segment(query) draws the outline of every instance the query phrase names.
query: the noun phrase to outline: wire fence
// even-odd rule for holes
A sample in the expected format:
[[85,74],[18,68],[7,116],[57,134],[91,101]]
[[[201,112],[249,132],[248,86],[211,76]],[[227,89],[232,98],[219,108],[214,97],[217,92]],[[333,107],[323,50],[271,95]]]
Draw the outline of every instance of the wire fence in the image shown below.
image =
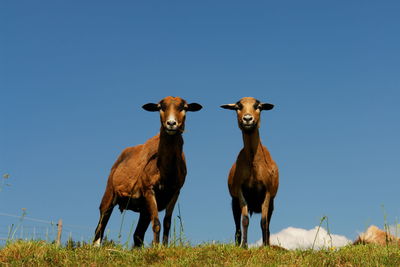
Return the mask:
[[[68,224],[61,220],[62,228],[62,234],[60,239],[58,239],[59,230],[58,223],[61,218],[54,220],[26,216],[26,211],[23,209],[22,215],[18,215],[0,212],[0,245],[4,245],[9,241],[24,240],[29,241],[33,240],[38,241],[52,242],[65,244],[69,241],[73,241],[73,243],[92,243],[94,236],[95,227],[90,227],[82,225]],[[106,228],[104,234],[104,240],[116,243],[128,248],[133,244],[133,232],[137,222],[136,214],[130,214],[127,218],[123,212],[120,216],[120,222],[113,226]],[[179,203],[178,204],[178,215],[173,218],[170,236],[170,241],[174,244],[183,244],[187,242],[184,232]],[[151,242],[151,235],[148,235],[145,244],[149,245]]]
[[[59,242],[64,243],[69,240],[73,240],[75,242],[84,242],[91,243],[94,237],[94,232],[95,228],[81,225],[67,224],[69,223],[62,222],[62,234],[61,239],[58,239],[58,235],[59,231],[58,226],[58,222],[61,218],[54,220],[35,218],[27,216],[26,209],[22,209],[22,214],[18,215],[0,212],[0,245],[4,245],[7,241],[20,240],[42,240],[48,242]],[[132,241],[132,233],[136,220],[133,219],[131,224],[128,222],[124,223],[125,212],[120,219],[119,230],[107,228],[104,234],[104,238],[108,240],[115,240],[116,243],[129,245]],[[10,175],[6,173],[0,176],[0,192],[5,188],[9,186]],[[126,240],[123,237],[122,232],[128,233]]]
[[[28,217],[24,212],[20,215],[17,215],[0,212],[0,217],[5,218],[0,221],[0,244],[4,243],[11,240],[43,240],[47,242],[54,242],[57,240],[58,228],[58,223],[59,219],[55,220],[47,220],[38,218]],[[67,224],[63,223],[62,228],[62,235],[61,242],[65,242],[70,239],[71,240],[83,242],[91,242],[92,238],[93,238],[94,228],[80,225]]]

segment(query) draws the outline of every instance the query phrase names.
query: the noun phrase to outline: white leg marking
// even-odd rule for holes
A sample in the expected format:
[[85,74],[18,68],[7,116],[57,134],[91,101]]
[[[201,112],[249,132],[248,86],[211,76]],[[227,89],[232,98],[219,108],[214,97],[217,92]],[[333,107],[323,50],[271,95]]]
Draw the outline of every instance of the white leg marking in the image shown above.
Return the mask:
[[100,247],[101,246],[101,242],[99,237],[98,239],[94,241],[93,246],[96,247]]

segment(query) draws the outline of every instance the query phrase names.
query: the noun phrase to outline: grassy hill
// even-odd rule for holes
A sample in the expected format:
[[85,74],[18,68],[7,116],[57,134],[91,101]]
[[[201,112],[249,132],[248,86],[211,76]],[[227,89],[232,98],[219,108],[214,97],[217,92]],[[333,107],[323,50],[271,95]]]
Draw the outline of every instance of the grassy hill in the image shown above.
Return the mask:
[[95,248],[89,245],[76,246],[76,245],[61,247],[40,241],[17,241],[0,248],[0,266],[128,266],[251,266],[400,266],[400,248],[396,246],[383,247],[371,245],[348,246],[337,250],[333,249],[317,251],[307,250],[288,251],[278,248],[262,248],[242,249],[229,244],[205,244],[193,247],[187,246],[179,246],[166,248],[162,247],[126,250],[120,246],[108,245],[99,248]]

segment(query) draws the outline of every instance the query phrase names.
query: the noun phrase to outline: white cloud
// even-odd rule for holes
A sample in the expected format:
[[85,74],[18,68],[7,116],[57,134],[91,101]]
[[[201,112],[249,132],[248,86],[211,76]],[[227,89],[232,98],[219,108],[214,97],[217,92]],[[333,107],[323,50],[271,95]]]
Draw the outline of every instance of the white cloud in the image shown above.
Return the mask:
[[[323,228],[321,226],[318,232],[318,225],[314,228],[309,230],[299,228],[289,227],[275,234],[271,234],[270,241],[272,245],[280,246],[284,248],[292,250],[295,249],[308,249],[313,247],[314,240],[315,240],[314,249],[321,249],[325,248],[336,247],[335,248],[344,246],[353,242],[344,236],[332,234],[329,235],[327,231]],[[263,243],[261,239],[251,246],[259,246]]]

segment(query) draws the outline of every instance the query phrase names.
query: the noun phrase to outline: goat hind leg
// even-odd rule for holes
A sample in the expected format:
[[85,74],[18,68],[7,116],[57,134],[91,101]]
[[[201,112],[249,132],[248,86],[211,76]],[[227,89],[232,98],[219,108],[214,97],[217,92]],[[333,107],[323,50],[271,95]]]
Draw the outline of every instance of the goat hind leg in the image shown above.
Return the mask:
[[267,236],[267,240],[269,246],[270,244],[270,230],[269,228],[272,215],[274,208],[274,198],[271,198],[268,212],[268,221]]
[[138,223],[136,229],[134,233],[134,246],[137,247],[142,247],[143,245],[145,233],[150,223],[150,216],[147,211],[142,211],[140,214]]
[[150,219],[152,223],[152,228],[154,237],[153,238],[153,245],[155,244],[159,244],[160,240],[160,235],[161,225],[158,216],[158,211],[156,199],[153,190],[149,190],[149,191],[145,193],[145,196],[147,207],[148,212],[150,216]]
[[104,235],[104,231],[111,215],[114,207],[115,205],[115,201],[113,193],[109,191],[111,190],[106,189],[106,191],[102,199],[102,201],[99,210],[100,208],[100,218],[97,226],[95,232],[95,237],[93,243],[94,246],[100,246]]

